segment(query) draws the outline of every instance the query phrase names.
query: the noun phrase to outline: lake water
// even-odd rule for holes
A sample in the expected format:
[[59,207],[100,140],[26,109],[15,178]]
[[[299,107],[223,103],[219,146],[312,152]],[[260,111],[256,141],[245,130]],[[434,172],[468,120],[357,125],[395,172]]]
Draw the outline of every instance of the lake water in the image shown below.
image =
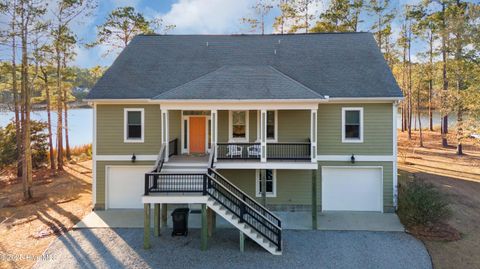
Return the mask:
[[[92,143],[92,109],[88,108],[81,109],[70,109],[68,113],[69,115],[69,133],[70,145],[73,146]],[[7,125],[14,117],[14,112],[0,112],[0,126],[3,127]],[[47,115],[46,111],[34,111],[32,114],[32,119],[37,120],[47,121]],[[438,112],[434,112],[433,119],[434,126],[440,126],[441,115]],[[422,127],[427,129],[429,120],[426,113],[422,115]],[[57,114],[52,112],[53,127],[51,131],[56,132],[56,124]],[[456,119],[455,115],[449,115],[449,125],[454,126],[456,122]],[[397,125],[400,130],[401,127],[401,114],[398,112]],[[412,121],[412,128],[413,126],[413,119]]]
[[[93,126],[92,124],[93,110],[88,108],[83,109],[70,109],[68,112],[69,136],[69,140],[70,146],[74,146],[92,143],[92,130]],[[14,116],[14,112],[0,112],[0,126],[4,127],[13,120]],[[46,111],[35,111],[31,113],[31,118],[35,120],[47,121],[47,115]],[[52,132],[55,134],[56,132],[57,113],[52,112]],[[54,136],[54,143],[56,143],[55,135]]]

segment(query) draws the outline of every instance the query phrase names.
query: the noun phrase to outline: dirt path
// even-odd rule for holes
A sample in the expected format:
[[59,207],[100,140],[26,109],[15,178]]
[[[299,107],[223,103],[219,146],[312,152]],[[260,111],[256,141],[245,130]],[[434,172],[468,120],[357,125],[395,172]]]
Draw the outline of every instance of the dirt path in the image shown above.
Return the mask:
[[35,263],[35,259],[41,256],[50,243],[55,239],[56,235],[68,230],[91,210],[91,161],[74,164],[69,164],[61,174],[55,177],[34,181],[33,192],[35,202],[28,204],[22,204],[21,199],[22,195],[20,183],[0,187],[0,268],[29,268]]
[[413,173],[417,179],[432,183],[449,198],[453,216],[448,220],[449,224],[461,233],[461,239],[453,242],[424,241],[432,258],[434,267],[438,269],[447,268],[480,268],[480,151],[480,147],[471,143],[466,145],[466,156],[457,156],[453,147],[445,149],[441,147],[439,135],[426,132],[428,141],[423,149],[418,147],[418,137],[415,133],[413,146],[407,145],[406,134],[399,133],[399,147],[410,147],[406,162],[402,164],[399,157],[399,169]]

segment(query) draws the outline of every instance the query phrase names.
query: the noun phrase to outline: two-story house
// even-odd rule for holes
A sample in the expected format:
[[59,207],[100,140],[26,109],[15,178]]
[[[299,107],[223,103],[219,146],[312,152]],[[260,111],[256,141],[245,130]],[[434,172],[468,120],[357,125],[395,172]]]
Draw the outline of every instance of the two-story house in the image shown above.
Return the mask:
[[314,222],[319,211],[364,211],[393,212],[396,205],[397,179],[396,118],[398,101],[402,99],[402,94],[372,35],[368,33],[331,33],[327,34],[263,35],[143,35],[135,37],[87,96],[94,109],[93,176],[93,201],[95,209],[144,208],[146,216],[150,215],[150,204],[155,205],[155,213],[163,205],[180,204],[201,204],[204,224],[207,209],[221,216],[272,253],[281,254],[281,220],[270,211],[311,211]]

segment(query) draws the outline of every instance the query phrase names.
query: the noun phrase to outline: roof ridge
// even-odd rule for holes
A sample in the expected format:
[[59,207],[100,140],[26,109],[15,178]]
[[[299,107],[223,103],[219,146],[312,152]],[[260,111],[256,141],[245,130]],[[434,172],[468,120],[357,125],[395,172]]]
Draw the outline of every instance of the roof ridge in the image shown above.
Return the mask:
[[270,65],[267,66],[269,67],[282,76],[291,81],[302,86],[304,88],[314,94],[322,98],[326,98],[324,96],[314,91],[305,85],[294,79],[282,72],[274,67]]

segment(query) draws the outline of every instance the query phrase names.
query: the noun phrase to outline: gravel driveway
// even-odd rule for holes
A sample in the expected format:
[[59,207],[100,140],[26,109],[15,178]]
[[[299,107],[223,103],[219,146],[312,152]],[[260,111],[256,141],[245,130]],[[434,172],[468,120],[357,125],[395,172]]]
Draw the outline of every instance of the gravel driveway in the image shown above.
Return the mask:
[[209,249],[204,252],[200,251],[200,234],[198,229],[190,229],[188,237],[172,237],[164,231],[163,236],[152,239],[152,249],[143,250],[143,229],[104,229],[87,229],[73,230],[54,241],[47,251],[52,260],[39,261],[33,268],[182,268],[344,268],[432,268],[430,257],[422,243],[411,236],[400,232],[323,231],[298,231],[290,230],[284,231],[284,250],[282,256],[274,256],[247,239],[244,254],[239,251],[239,235],[236,229],[217,229],[212,238],[209,238]]

